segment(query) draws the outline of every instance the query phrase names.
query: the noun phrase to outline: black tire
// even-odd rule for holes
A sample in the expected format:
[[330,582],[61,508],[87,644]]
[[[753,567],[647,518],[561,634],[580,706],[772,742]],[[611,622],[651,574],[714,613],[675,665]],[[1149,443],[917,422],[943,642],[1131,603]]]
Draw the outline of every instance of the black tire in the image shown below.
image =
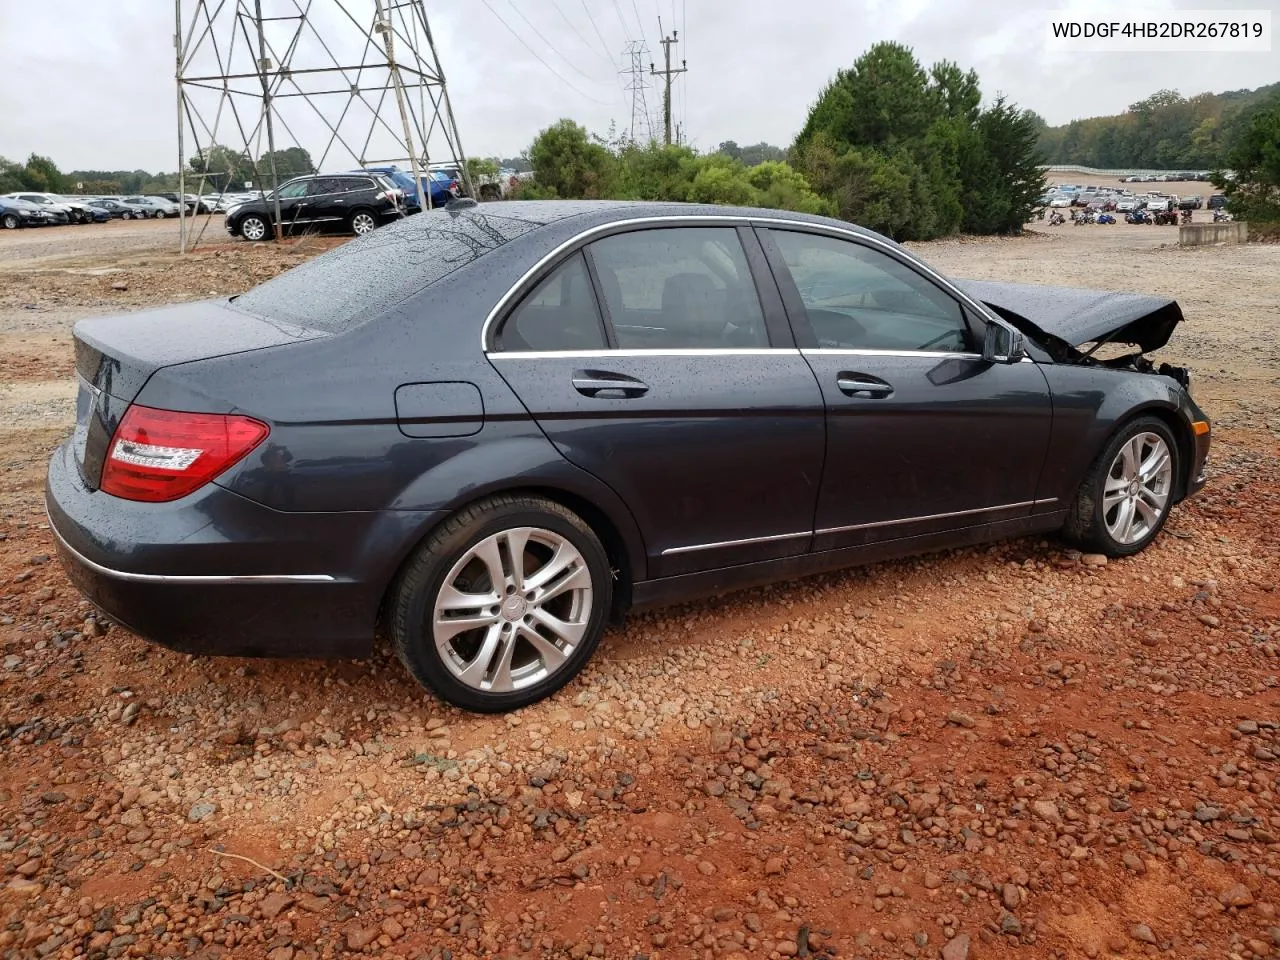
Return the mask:
[[[1158,417],[1144,416],[1129,421],[1120,428],[1092,464],[1077,494],[1063,529],[1063,537],[1081,548],[1113,558],[1130,556],[1144,549],[1159,535],[1171,511],[1181,469],[1178,446],[1172,432],[1166,423]],[[1104,490],[1109,476],[1122,448],[1136,437],[1144,434],[1155,435],[1162,439],[1168,450],[1171,467],[1168,489],[1164,504],[1155,523],[1147,526],[1143,535],[1130,542],[1119,541],[1108,528],[1107,516],[1110,511],[1104,509]]]
[[247,240],[258,242],[273,239],[272,231],[262,216],[255,214],[248,214],[239,221],[236,232]]
[[[453,705],[477,712],[490,713],[513,710],[547,698],[577,675],[590,657],[604,632],[612,601],[612,578],[610,561],[598,537],[582,519],[560,504],[530,495],[502,495],[485,499],[460,511],[430,534],[406,563],[391,592],[386,621],[394,649],[410,674],[422,685]],[[544,678],[522,688],[504,692],[483,691],[458,679],[438,651],[432,626],[436,601],[450,573],[469,551],[491,536],[520,527],[535,527],[564,539],[578,551],[590,577],[591,602],[581,639],[561,664]],[[502,629],[512,629],[501,616],[493,620]],[[466,630],[454,638],[466,638]],[[519,637],[519,623],[514,628]]]
[[127,210],[121,213],[121,219],[126,220],[131,220],[133,215],[131,211]]
[[7,230],[13,230],[18,228],[22,225],[20,219],[16,214],[8,213],[3,216],[0,220],[0,227]]
[[[379,223],[377,213],[367,208],[358,208],[350,212],[347,221],[347,229],[352,233],[358,236],[366,235],[376,229]],[[362,226],[358,228],[358,224],[370,224],[367,229]]]

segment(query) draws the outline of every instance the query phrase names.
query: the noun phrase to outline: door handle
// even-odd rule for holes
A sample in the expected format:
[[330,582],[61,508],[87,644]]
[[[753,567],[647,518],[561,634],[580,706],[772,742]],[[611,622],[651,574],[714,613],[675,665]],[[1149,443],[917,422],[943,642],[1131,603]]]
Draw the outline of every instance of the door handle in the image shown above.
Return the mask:
[[837,381],[837,386],[845,395],[852,396],[863,394],[873,397],[887,397],[893,393],[893,387],[886,382],[866,375],[845,373],[838,376]]
[[604,373],[593,371],[578,371],[571,380],[573,387],[582,395],[593,398],[608,399],[625,399],[643,396],[649,389],[647,385],[637,379],[623,375]]

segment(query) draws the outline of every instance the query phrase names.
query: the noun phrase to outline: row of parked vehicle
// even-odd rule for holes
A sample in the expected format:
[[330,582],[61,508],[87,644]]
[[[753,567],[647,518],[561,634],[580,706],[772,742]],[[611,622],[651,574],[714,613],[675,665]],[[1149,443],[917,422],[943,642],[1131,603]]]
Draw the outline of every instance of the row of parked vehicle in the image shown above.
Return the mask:
[[154,196],[109,197],[85,196],[68,196],[45,192],[17,191],[0,197],[0,228],[9,229],[34,226],[99,223],[114,219],[146,219],[179,216],[177,194]]
[[[147,196],[68,196],[36,191],[10,193],[0,198],[0,227],[11,230],[21,227],[99,222],[117,218],[126,220],[178,217],[184,205],[188,215],[226,214],[225,227],[231,235],[259,241],[274,235],[275,213],[279,211],[281,233],[335,229],[364,234],[386,222],[421,211],[417,187],[411,173],[390,165],[333,174],[312,174],[288,179],[276,192],[253,191],[199,195],[171,193]],[[460,175],[456,169],[432,169],[422,175],[423,192],[431,207],[442,207],[461,195]]]
[[1123,189],[1062,185],[1052,189],[1040,198],[1041,206],[1051,209],[1081,208],[1095,214],[1115,212],[1128,213],[1146,210],[1153,213],[1163,211],[1193,211],[1207,207],[1211,210],[1226,208],[1226,198],[1224,194],[1215,194],[1209,197],[1206,205],[1205,198],[1198,194],[1181,196],[1155,191],[1139,194]]
[[1208,172],[1197,172],[1183,171],[1158,175],[1132,175],[1119,178],[1119,182],[1124,183],[1178,182],[1208,182],[1212,175]]

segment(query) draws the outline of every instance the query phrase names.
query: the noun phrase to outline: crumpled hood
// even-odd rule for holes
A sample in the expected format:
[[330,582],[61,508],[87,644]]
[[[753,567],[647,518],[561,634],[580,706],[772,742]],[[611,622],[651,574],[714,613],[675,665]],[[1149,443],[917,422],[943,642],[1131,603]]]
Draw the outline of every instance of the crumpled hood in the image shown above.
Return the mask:
[[1105,338],[1109,341],[1134,344],[1144,352],[1158,349],[1166,344],[1183,315],[1176,301],[1163,297],[1044,285],[965,280],[953,281],[965,293],[999,311],[1015,314],[1040,330],[1075,347]]

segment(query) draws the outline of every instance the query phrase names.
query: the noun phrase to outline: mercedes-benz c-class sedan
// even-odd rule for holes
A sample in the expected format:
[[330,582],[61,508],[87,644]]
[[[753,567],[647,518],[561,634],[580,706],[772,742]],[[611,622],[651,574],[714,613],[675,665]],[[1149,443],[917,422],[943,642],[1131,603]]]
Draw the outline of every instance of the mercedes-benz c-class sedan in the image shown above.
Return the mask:
[[633,610],[875,560],[1023,535],[1058,532],[1083,548],[1117,558],[1142,550],[1157,536],[1173,505],[1203,485],[1210,425],[1189,394],[1187,373],[1145,357],[1166,343],[1183,314],[1167,297],[947,279],[892,241],[841,221],[766,210],[650,203],[516,202],[485,204],[464,200],[361,237],[238,296],[79,322],[74,333],[79,393],[75,433],[53,455],[46,482],[49,520],[70,578],[103,610],[138,634],[179,650],[208,654],[318,657],[367,655],[380,624],[413,677],[451,703],[486,712],[519,707],[551,694],[582,669],[610,620]]

